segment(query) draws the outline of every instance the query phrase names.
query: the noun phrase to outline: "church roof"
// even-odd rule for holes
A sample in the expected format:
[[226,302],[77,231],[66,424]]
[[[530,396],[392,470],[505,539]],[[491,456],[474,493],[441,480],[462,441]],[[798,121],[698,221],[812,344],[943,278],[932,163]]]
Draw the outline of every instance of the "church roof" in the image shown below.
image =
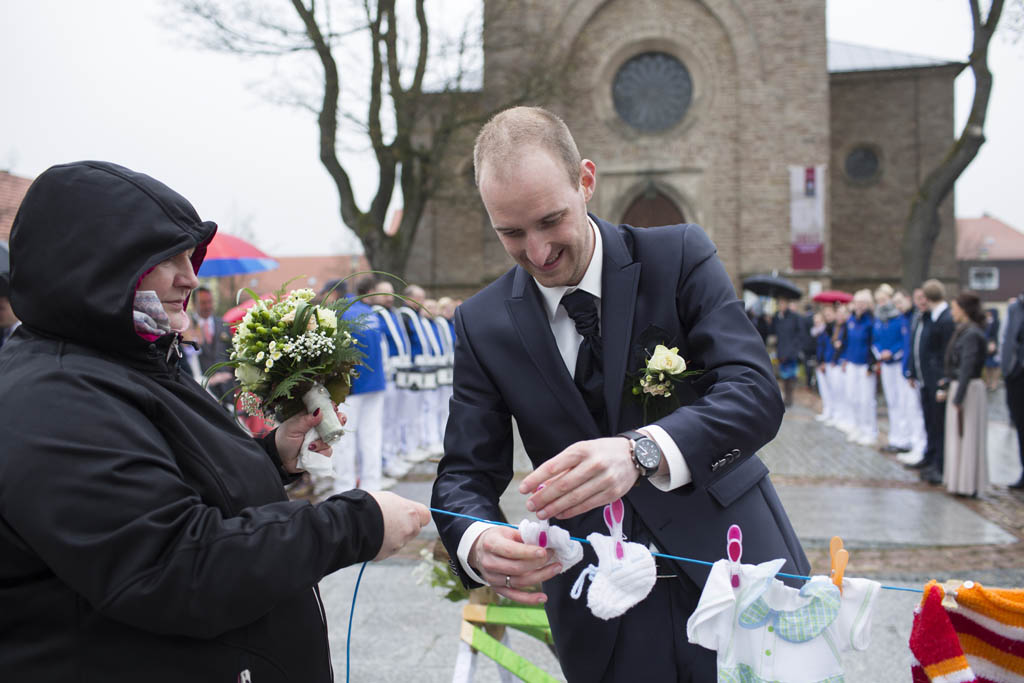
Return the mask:
[[941,66],[961,64],[960,62],[886,49],[871,47],[838,41],[829,40],[827,44],[827,54],[828,72],[834,73],[937,67]]
[[1002,221],[987,214],[979,218],[957,218],[957,240],[956,255],[958,260],[1013,260],[1024,259],[1024,234]]

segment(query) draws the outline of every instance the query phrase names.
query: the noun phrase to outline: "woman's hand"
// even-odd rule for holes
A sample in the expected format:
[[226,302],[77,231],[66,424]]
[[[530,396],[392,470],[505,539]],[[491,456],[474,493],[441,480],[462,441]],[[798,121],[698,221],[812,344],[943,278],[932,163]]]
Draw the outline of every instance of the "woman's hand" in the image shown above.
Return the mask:
[[[285,471],[292,474],[301,472],[297,465],[301,447],[307,432],[321,422],[323,418],[318,408],[313,414],[301,413],[289,418],[278,427],[275,433],[275,442],[282,465]],[[330,446],[318,438],[309,444],[309,450],[328,457],[333,453]],[[338,412],[338,416],[342,425],[346,425],[347,417],[342,413]]]
[[377,561],[382,560],[392,555],[408,542],[417,536],[422,528],[430,522],[430,514],[427,507],[419,503],[408,500],[390,492],[369,492],[380,508],[384,524],[384,536],[379,553],[373,560]]

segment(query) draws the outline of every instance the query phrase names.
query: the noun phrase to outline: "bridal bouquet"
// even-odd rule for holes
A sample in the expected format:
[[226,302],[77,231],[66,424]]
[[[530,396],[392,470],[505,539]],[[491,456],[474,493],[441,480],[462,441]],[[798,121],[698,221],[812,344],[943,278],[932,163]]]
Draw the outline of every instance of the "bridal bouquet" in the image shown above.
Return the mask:
[[351,333],[358,323],[341,318],[352,301],[344,298],[332,303],[314,303],[314,290],[299,288],[285,295],[283,289],[270,299],[262,299],[245,289],[255,301],[237,327],[232,339],[230,360],[211,367],[208,373],[229,365],[241,385],[240,403],[248,415],[261,415],[272,421],[282,421],[304,410],[312,412],[319,408],[324,416],[317,428],[320,438],[330,444],[342,436],[343,430],[331,402],[341,403],[347,398],[356,369],[364,357]]

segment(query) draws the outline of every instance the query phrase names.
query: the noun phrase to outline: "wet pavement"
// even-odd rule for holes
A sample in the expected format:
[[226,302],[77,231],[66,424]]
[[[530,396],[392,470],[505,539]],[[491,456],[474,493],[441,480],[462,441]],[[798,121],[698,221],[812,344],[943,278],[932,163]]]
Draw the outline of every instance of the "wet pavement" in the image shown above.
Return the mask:
[[[989,468],[994,487],[976,500],[958,498],[919,482],[915,473],[880,451],[847,443],[838,432],[813,420],[813,400],[807,395],[788,412],[778,437],[761,452],[817,574],[828,571],[827,539],[840,534],[851,553],[848,575],[867,576],[888,585],[920,588],[927,579],[970,578],[988,585],[1024,586],[1024,556],[1018,540],[1024,529],[1024,498],[1004,488],[1021,475],[1015,431],[1007,425],[1001,392],[991,395],[989,434]],[[401,556],[367,566],[359,591],[352,634],[352,681],[450,681],[459,646],[461,603],[451,603],[427,583],[417,584],[414,575],[420,548],[431,547],[438,534],[432,524]],[[874,609],[871,646],[867,652],[844,655],[847,682],[909,681],[910,654],[906,644],[919,594],[885,590]],[[328,613],[336,680],[345,681],[346,631],[358,566],[328,576],[321,584]],[[559,677],[557,661],[545,646],[523,634],[510,632],[510,646],[535,664]],[[422,463],[393,489],[396,493],[428,503],[434,463]],[[511,521],[525,516],[524,500],[511,485],[501,504]],[[499,681],[496,664],[479,655],[474,681]],[[519,454],[516,470],[526,471],[529,463]]]

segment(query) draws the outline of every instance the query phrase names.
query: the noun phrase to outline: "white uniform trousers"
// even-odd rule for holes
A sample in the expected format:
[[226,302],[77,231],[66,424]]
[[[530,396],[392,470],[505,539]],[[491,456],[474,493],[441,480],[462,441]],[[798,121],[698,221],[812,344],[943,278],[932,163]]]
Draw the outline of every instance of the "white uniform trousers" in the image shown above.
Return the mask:
[[852,372],[848,363],[844,365],[841,361],[833,369],[834,376],[837,380],[831,384],[833,388],[834,420],[836,427],[845,432],[851,432],[854,427],[854,415],[851,385]]
[[420,447],[432,452],[437,452],[443,431],[440,422],[439,413],[442,400],[441,396],[442,388],[437,388],[421,392],[423,396],[421,406],[422,414]]
[[335,472],[334,491],[341,492],[356,488],[372,491],[380,490],[382,481],[382,439],[385,390],[349,396],[341,411],[349,417],[346,426],[347,433],[333,445],[332,465]]
[[901,388],[903,410],[906,417],[909,441],[909,446],[914,453],[923,454],[927,446],[927,434],[924,422],[919,388],[911,385],[909,380],[904,378]]
[[854,429],[861,438],[873,440],[877,439],[877,405],[876,401],[877,379],[874,373],[868,373],[868,366],[850,363],[847,367],[847,372],[851,378],[851,393],[853,398],[854,420]]
[[383,411],[386,422],[386,429],[383,435],[382,454],[382,460],[385,466],[393,462],[399,461],[405,455],[405,445],[402,438],[401,419],[401,400],[398,389],[393,381],[388,380],[384,394],[384,404]]
[[910,448],[910,439],[909,420],[906,411],[905,400],[902,387],[906,382],[902,374],[902,363],[898,361],[880,364],[880,376],[887,409],[889,424],[888,445],[897,448]]
[[817,366],[815,370],[817,387],[822,404],[822,409],[820,414],[824,420],[832,418],[832,398],[830,393],[828,365],[822,363]]

